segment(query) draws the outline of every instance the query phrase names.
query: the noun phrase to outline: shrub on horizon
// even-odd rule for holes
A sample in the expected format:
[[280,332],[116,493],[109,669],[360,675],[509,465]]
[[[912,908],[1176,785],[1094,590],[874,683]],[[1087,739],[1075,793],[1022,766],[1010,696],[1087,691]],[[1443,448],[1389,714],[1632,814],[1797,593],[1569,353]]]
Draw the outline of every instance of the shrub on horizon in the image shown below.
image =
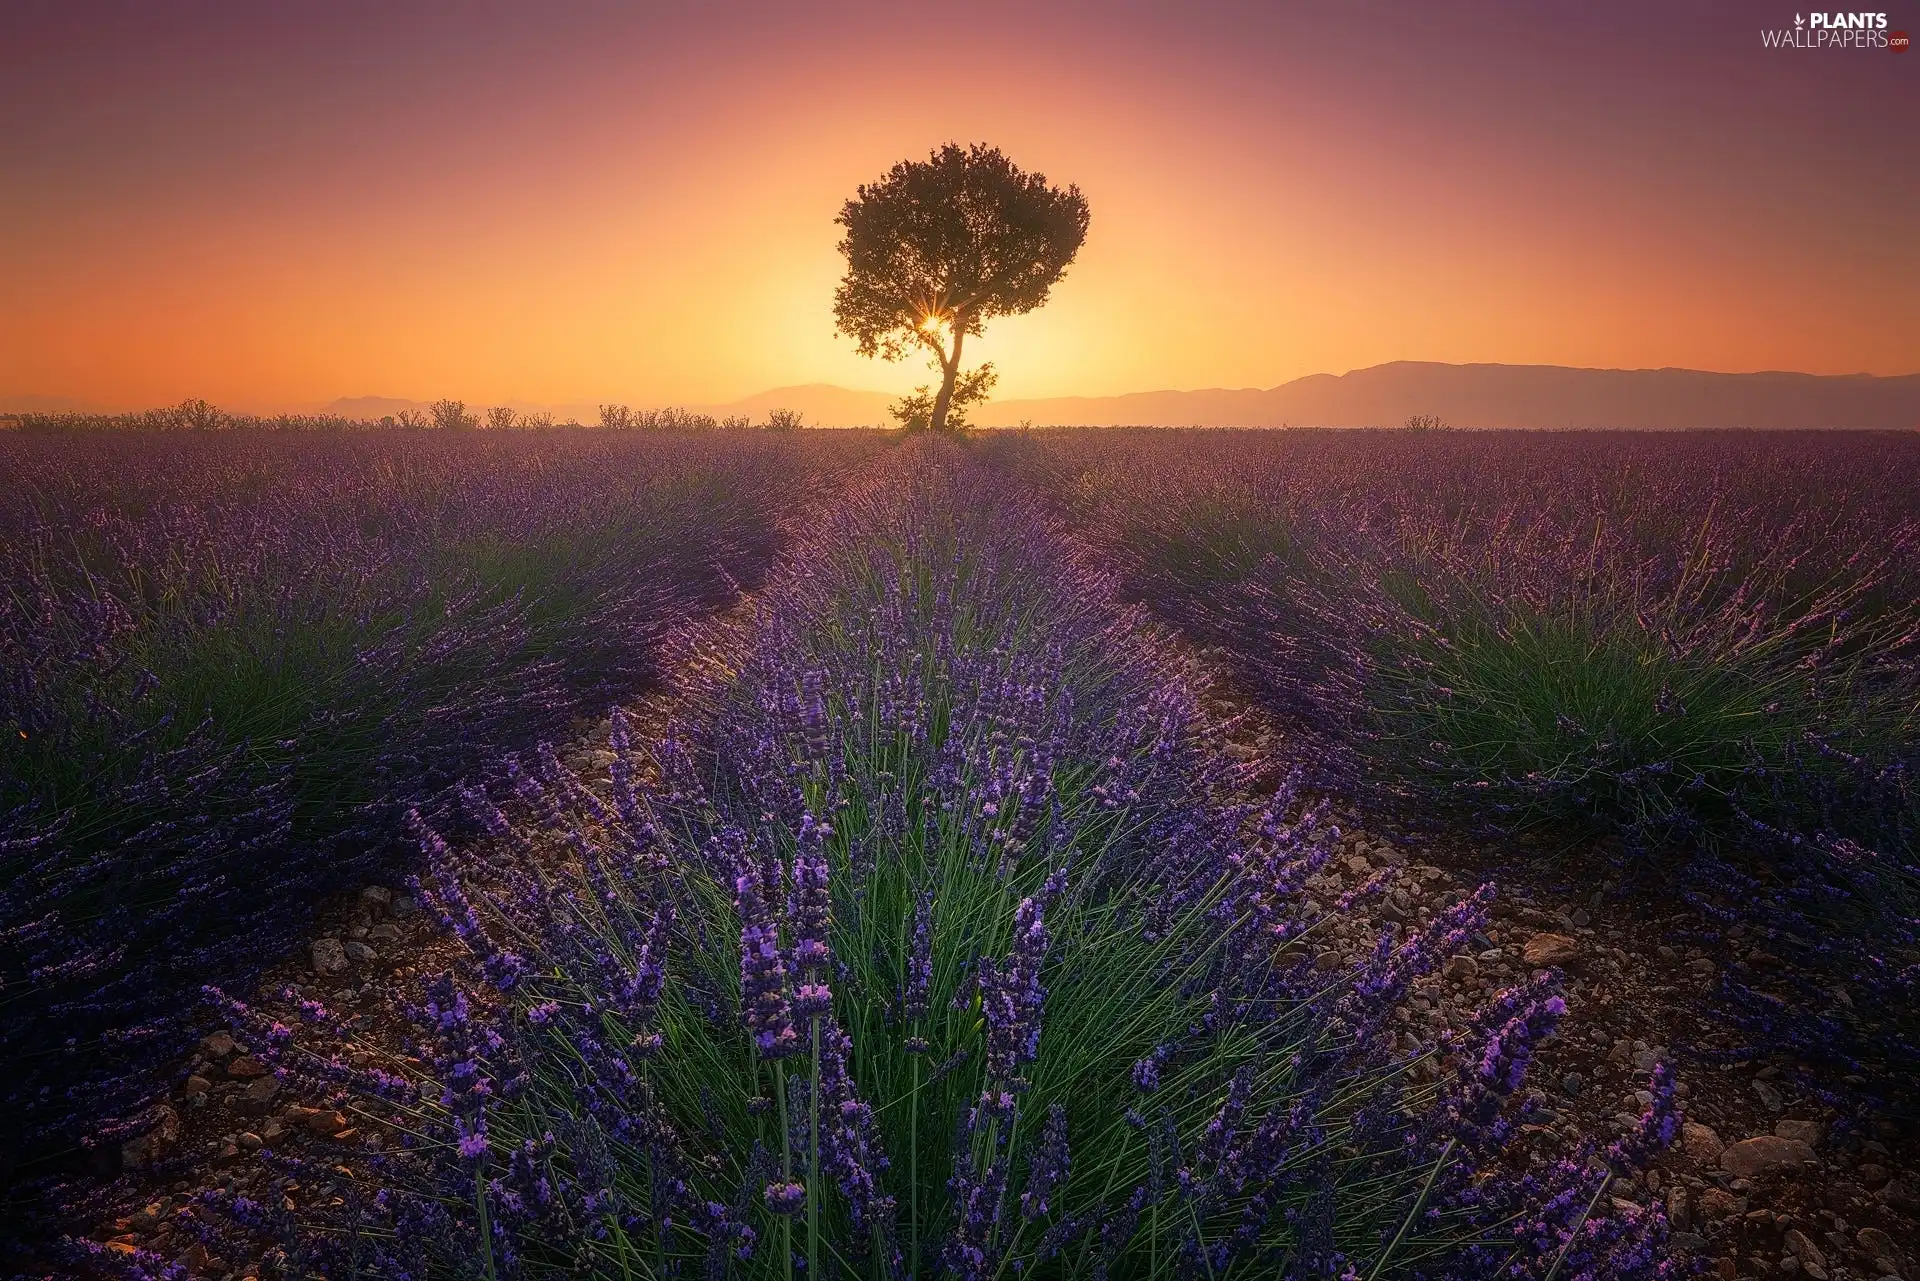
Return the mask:
[[467,411],[464,402],[448,399],[434,401],[429,407],[428,412],[431,426],[437,430],[452,431],[472,429],[479,425],[479,420]]

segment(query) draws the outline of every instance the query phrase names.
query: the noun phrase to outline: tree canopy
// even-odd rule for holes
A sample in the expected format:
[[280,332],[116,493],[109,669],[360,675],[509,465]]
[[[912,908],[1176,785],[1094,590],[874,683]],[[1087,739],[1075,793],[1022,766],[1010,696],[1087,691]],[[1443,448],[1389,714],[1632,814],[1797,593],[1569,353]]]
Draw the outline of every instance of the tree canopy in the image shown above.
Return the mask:
[[965,337],[982,333],[988,318],[1024,313],[1041,306],[1084,242],[1089,222],[1088,203],[1077,187],[1053,188],[1042,174],[1024,172],[995,147],[946,144],[926,160],[901,162],[876,183],[861,185],[836,220],[845,231],[839,246],[849,265],[833,301],[838,330],[854,339],[861,354],[896,361],[915,351],[926,350],[943,374],[925,421],[936,430],[948,425]]

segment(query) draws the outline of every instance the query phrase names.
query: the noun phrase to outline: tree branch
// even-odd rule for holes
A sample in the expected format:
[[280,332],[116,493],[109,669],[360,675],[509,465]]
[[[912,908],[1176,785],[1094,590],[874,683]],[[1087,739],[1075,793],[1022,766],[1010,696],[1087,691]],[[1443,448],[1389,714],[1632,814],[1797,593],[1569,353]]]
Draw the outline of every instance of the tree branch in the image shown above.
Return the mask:
[[916,326],[914,330],[920,341],[934,353],[944,369],[948,359],[945,345],[935,332],[931,332],[920,326]]

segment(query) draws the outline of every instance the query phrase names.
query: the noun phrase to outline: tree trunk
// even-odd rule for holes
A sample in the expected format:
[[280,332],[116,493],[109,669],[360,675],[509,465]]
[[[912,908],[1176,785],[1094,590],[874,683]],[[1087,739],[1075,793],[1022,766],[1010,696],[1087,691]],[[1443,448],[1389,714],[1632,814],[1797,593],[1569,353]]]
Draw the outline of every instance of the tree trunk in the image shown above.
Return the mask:
[[942,362],[942,382],[934,403],[929,424],[931,430],[937,432],[945,429],[960,362],[961,349],[964,337],[961,318],[956,315],[953,348],[949,358]]

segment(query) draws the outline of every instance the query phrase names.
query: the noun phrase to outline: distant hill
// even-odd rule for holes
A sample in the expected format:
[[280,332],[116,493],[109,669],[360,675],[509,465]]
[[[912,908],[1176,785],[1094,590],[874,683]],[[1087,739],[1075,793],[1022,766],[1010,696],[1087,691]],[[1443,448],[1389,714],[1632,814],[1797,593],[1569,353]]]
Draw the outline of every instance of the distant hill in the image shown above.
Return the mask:
[[[986,426],[1041,425],[1398,426],[1413,414],[1435,415],[1455,426],[1469,428],[1616,428],[1625,429],[1742,428],[1920,428],[1920,374],[1889,377],[1772,372],[1733,374],[1681,369],[1619,370],[1537,365],[1457,364],[1402,361],[1336,375],[1314,374],[1272,388],[1149,391],[1109,397],[1064,397],[990,402],[976,416]],[[744,415],[760,422],[773,407],[798,410],[812,426],[852,426],[884,423],[891,395],[822,384],[781,387],[729,403],[686,406],[715,416]],[[424,402],[368,396],[334,401],[326,411],[365,418],[424,408]],[[548,406],[515,404],[515,408],[590,423],[597,420],[597,406],[577,403]]]
[[989,405],[980,420],[991,425],[1076,423],[1241,426],[1398,426],[1413,414],[1433,414],[1459,427],[1676,429],[1705,427],[1792,428],[1920,428],[1920,374],[1891,377],[1776,372],[1732,374],[1680,369],[1612,370],[1530,365],[1394,362],[1339,375],[1315,374],[1269,389],[1144,392],[1112,397],[1011,400]]
[[[1456,364],[1407,361],[1379,365],[1339,375],[1313,374],[1272,388],[1142,392],[1108,397],[1063,397],[989,402],[975,416],[985,426],[1039,425],[1400,426],[1413,414],[1432,414],[1458,427],[1673,429],[1723,427],[1920,429],[1920,374],[1892,377],[1777,372],[1733,374],[1681,369],[1615,370],[1538,365]],[[692,407],[715,415],[746,414],[758,421],[774,406],[797,409],[814,425],[839,426],[885,423],[889,394],[815,384],[781,388],[729,404]]]
[[391,413],[398,413],[403,409],[426,409],[426,402],[418,399],[402,399],[395,396],[343,396],[325,407],[321,413],[338,413],[342,419],[382,419]]
[[805,384],[778,388],[726,404],[692,407],[719,417],[744,414],[758,421],[763,420],[770,409],[785,408],[801,412],[808,424],[824,426],[861,426],[888,423],[887,407],[897,398],[887,393],[849,389],[829,384]]
[[325,406],[322,412],[348,418],[363,419],[376,419],[397,414],[408,409],[424,411],[427,403],[391,397],[373,396],[339,398]]

